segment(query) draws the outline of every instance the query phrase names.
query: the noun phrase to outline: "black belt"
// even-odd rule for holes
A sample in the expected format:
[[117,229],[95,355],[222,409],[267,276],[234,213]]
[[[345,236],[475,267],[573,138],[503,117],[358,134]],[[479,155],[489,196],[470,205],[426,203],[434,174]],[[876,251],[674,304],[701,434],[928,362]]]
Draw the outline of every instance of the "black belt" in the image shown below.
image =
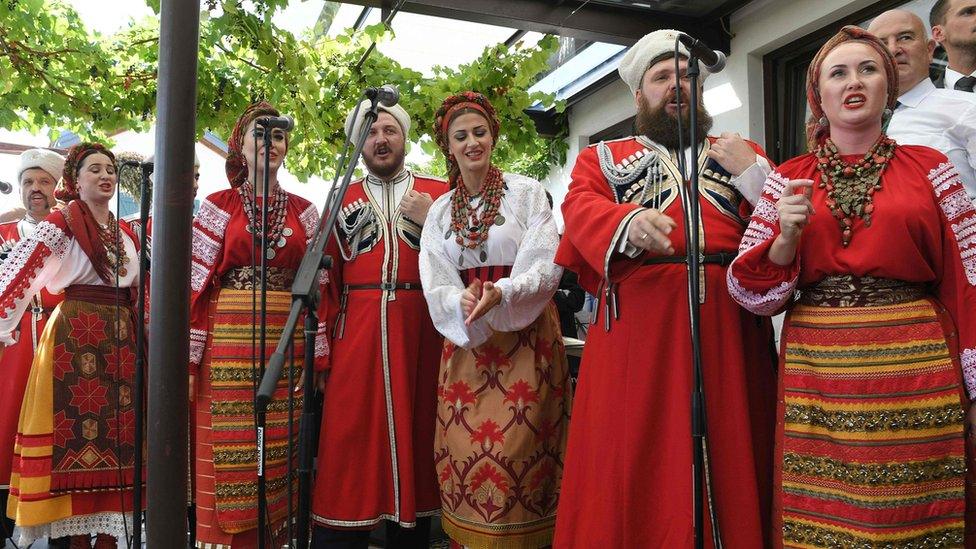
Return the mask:
[[367,290],[385,290],[389,291],[400,290],[423,290],[420,282],[411,282],[409,283],[391,283],[369,284],[353,284],[344,286],[344,291]]
[[[701,264],[717,264],[723,266],[728,266],[735,258],[737,254],[728,252],[721,252],[713,254],[705,254],[699,256]],[[675,255],[671,256],[657,256],[648,258],[643,261],[643,265],[674,264],[683,264],[687,262],[687,257],[683,255]]]

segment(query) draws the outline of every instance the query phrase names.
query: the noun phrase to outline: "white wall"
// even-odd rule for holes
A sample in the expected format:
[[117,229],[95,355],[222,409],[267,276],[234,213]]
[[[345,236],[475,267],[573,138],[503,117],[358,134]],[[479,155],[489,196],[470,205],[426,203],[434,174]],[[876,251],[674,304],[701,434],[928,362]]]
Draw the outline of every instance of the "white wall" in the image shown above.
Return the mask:
[[[725,72],[709,76],[705,84],[705,93],[725,84],[731,84],[731,90],[723,89],[723,93],[733,92],[742,106],[714,115],[714,132],[735,131],[764,146],[764,101],[762,56],[847,15],[873,4],[874,0],[755,0],[737,12],[732,19],[731,26],[734,36],[731,42],[731,52]],[[555,204],[560,204],[566,192],[575,158],[590,136],[634,114],[635,108],[630,91],[622,81],[618,80],[569,108],[569,149],[566,165],[555,168],[543,182],[553,195]],[[557,207],[556,215],[561,228],[563,222]]]
[[747,5],[733,15],[731,25],[734,36],[727,70],[707,82],[706,88],[727,82],[731,83],[735,92],[742,100],[744,106],[714,117],[716,130],[738,132],[761,144],[765,144],[764,127],[764,101],[762,57],[766,54],[856,11],[876,3],[871,0],[758,0]]
[[569,108],[569,131],[567,159],[566,164],[553,169],[543,183],[553,196],[555,217],[561,234],[563,226],[562,214],[559,207],[567,191],[572,169],[577,155],[588,145],[590,136],[599,132],[614,124],[633,116],[635,112],[635,105],[630,90],[624,82],[618,79],[577,104]]

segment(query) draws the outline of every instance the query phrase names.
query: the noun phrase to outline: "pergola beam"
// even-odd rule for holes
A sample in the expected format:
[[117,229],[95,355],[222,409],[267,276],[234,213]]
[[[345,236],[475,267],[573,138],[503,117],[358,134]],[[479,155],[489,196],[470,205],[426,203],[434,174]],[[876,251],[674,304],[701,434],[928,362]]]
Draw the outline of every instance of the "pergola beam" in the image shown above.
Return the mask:
[[[671,28],[701,37],[714,48],[729,52],[729,40],[727,32],[722,29],[721,20],[705,21],[699,18],[675,16],[667,13],[575,1],[554,2],[549,0],[406,0],[400,10],[405,12],[474,22],[529,31],[553,34],[629,46],[653,30]],[[383,8],[388,0],[344,0],[349,4]]]

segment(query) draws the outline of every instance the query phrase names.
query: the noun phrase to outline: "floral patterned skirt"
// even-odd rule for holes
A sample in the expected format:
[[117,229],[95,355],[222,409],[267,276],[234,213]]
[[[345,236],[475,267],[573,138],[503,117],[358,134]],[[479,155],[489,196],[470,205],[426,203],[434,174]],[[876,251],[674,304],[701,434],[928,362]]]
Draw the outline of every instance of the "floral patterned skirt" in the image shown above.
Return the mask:
[[572,398],[566,359],[555,306],[551,303],[533,324],[518,332],[496,333],[484,344],[472,350],[461,349],[446,340],[439,376],[435,463],[441,491],[444,530],[456,542],[472,548],[542,547],[551,544],[552,540]]
[[131,307],[124,302],[129,290],[122,290],[124,298],[116,307],[113,287],[95,287],[81,298],[74,297],[73,286],[68,288],[67,298],[54,312],[39,340],[23,400],[14,450],[11,490],[6,513],[18,523],[18,542],[24,547],[37,538],[51,536],[108,534],[122,540],[132,530],[131,518],[135,419],[132,398],[135,352]]

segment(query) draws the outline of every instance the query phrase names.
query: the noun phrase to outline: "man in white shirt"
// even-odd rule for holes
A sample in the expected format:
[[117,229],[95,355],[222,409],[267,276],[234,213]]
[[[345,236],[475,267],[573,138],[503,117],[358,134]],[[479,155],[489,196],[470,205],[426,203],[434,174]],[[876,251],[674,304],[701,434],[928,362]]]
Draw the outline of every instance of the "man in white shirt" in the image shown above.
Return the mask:
[[972,93],[976,80],[976,27],[976,0],[937,0],[930,11],[930,23],[934,40],[941,44],[947,53],[948,65],[943,78],[936,82],[937,87],[958,90]]
[[889,122],[886,133],[900,144],[925,145],[943,152],[954,163],[971,198],[976,198],[976,96],[951,89],[937,89],[927,75],[936,42],[927,37],[923,21],[916,14],[903,10],[888,10],[874,19],[867,29],[885,43],[895,59],[899,78],[899,92],[898,105]]

